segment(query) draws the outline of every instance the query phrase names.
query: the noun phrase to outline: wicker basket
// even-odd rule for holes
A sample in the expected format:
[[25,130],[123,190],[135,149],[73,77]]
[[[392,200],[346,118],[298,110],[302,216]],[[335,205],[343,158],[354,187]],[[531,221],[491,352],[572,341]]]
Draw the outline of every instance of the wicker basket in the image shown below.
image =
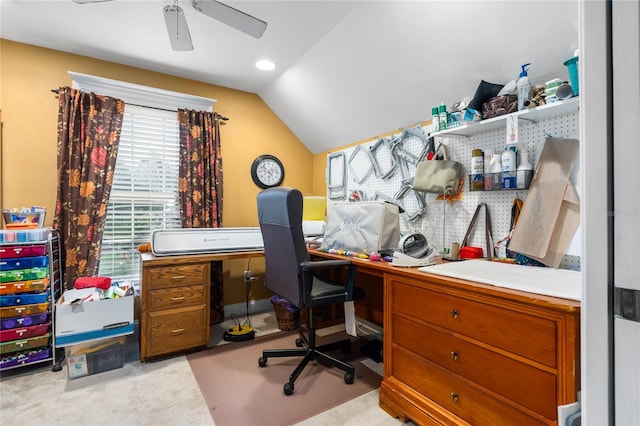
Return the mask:
[[286,307],[272,301],[275,310],[278,327],[279,329],[285,331],[298,329],[300,320],[300,311],[290,312]]

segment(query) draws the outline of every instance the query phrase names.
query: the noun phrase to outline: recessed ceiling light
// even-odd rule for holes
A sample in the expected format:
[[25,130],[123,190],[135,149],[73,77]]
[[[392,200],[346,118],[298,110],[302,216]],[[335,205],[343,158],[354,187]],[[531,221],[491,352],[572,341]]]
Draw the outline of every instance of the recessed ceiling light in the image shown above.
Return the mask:
[[256,62],[256,67],[261,70],[265,71],[269,71],[275,69],[275,65],[272,61],[268,60],[261,60]]

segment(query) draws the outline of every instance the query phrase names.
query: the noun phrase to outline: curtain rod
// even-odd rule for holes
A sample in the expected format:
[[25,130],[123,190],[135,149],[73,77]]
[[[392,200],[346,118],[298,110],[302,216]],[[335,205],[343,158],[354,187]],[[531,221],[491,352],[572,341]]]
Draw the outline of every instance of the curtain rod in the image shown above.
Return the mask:
[[[154,107],[151,106],[128,103],[130,105],[141,107],[154,109],[163,111],[176,112],[177,112],[177,110]],[[224,121],[228,121],[230,119],[215,112],[213,113],[219,118]],[[59,90],[57,89],[51,89],[51,92],[58,94],[59,94]]]

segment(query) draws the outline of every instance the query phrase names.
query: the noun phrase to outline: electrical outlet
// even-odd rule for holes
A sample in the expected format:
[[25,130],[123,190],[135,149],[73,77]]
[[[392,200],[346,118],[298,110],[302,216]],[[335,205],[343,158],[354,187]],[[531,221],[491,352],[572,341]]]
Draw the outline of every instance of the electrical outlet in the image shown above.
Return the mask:
[[252,279],[251,270],[245,270],[244,273],[244,282],[250,282]]

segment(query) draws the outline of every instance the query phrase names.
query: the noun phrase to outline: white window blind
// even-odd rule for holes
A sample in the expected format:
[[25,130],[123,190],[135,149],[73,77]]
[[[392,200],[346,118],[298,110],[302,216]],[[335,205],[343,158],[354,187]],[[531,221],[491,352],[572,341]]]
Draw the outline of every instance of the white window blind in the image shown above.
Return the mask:
[[108,205],[106,223],[102,243],[102,252],[99,270],[100,276],[109,276],[114,280],[129,280],[139,287],[140,281],[140,261],[137,246],[150,242],[151,232],[155,229],[172,229],[181,227],[178,203],[179,131],[176,112],[126,105],[112,189]]

